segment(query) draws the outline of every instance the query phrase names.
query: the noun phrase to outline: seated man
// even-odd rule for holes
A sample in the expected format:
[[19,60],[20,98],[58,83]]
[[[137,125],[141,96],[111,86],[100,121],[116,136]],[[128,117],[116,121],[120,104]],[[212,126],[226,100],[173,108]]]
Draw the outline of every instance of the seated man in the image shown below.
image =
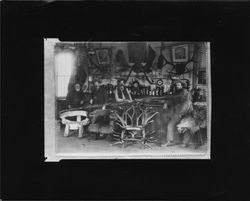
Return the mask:
[[[179,133],[183,134],[182,146],[185,147],[189,146],[196,135],[197,134],[201,135],[200,136],[199,143],[201,146],[203,143],[203,142],[200,130],[201,131],[205,131],[205,135],[206,133],[207,120],[206,117],[207,110],[206,106],[194,106],[194,108],[192,112],[187,114],[184,118],[181,119],[180,123],[176,124],[178,125],[176,126]],[[197,146],[197,141],[196,143],[196,148]]]
[[142,92],[140,85],[141,84],[137,81],[134,81],[133,84],[131,92],[131,95],[133,99],[137,100],[141,98]]
[[100,84],[97,80],[94,84],[94,86],[92,90],[91,102],[89,103],[94,104],[104,104],[108,101],[107,100],[108,97],[105,89],[104,86],[100,85]]
[[123,79],[119,79],[117,82],[117,86],[115,90],[115,98],[117,102],[132,102],[132,99],[130,94],[128,90],[125,86],[125,81]]
[[191,91],[193,102],[206,102],[206,99],[204,90],[201,89],[197,87],[191,90]]
[[80,84],[76,83],[75,85],[74,83],[74,88],[68,92],[66,99],[67,103],[67,107],[70,109],[71,108],[76,108],[80,107],[84,105],[84,94],[82,90],[81,91],[81,87]]

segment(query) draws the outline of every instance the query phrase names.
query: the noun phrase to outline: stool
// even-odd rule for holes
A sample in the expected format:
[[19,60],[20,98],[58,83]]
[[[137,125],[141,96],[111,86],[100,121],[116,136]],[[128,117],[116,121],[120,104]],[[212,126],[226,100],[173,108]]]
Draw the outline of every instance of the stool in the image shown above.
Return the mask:
[[[89,120],[87,111],[79,110],[77,111],[67,111],[60,114],[60,118],[62,119],[62,123],[65,124],[64,136],[69,136],[70,130],[78,130],[78,136],[79,138],[83,137],[83,135],[84,127],[82,126],[86,126],[88,125],[90,121]],[[76,117],[76,121],[68,120],[67,117]],[[81,118],[84,117],[84,118],[82,121]]]

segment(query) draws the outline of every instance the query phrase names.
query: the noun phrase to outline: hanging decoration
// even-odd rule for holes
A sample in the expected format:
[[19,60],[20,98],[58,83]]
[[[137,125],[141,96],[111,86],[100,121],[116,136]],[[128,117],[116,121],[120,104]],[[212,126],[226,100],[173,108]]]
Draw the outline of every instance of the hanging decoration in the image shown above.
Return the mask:
[[163,51],[163,43],[161,43],[160,52],[160,56],[159,54],[157,65],[158,69],[162,69],[165,64],[164,65],[165,58],[162,53]]
[[120,65],[119,71],[122,72],[127,70],[129,66],[128,67],[128,63],[125,57],[124,52],[120,49],[119,49],[116,54],[115,57],[115,61],[118,65],[119,67]]
[[144,72],[146,73],[150,73],[152,70],[153,62],[156,56],[156,54],[154,50],[153,50],[151,46],[148,46],[148,53],[146,61],[146,64],[144,68]]
[[161,46],[161,52],[159,58],[158,56],[158,60],[157,65],[159,69],[161,69],[166,65],[171,65],[172,67],[172,68],[168,73],[177,75],[181,75],[186,74],[191,72],[192,70],[188,68],[188,64],[190,64],[192,62],[197,62],[194,59],[196,53],[200,47],[199,47],[195,50],[194,50],[192,58],[188,60],[185,62],[171,62],[166,59],[162,53],[163,49],[163,43]]
[[163,80],[162,79],[158,79],[157,81],[157,85],[160,86],[164,85],[163,84]]
[[153,82],[148,78],[147,73],[153,72],[152,71],[152,65],[155,58],[156,54],[152,47],[147,45],[146,43],[140,43],[142,42],[138,43],[128,43],[128,52],[129,62],[133,64],[132,65],[128,65],[128,68],[130,68],[130,71],[127,77],[126,81],[126,83],[129,78],[132,72],[135,72],[136,74],[143,73],[147,81],[152,84]]
[[109,73],[111,65],[111,54],[112,56],[111,48],[109,49],[98,49],[88,48],[86,47],[88,55],[89,65],[90,63],[90,68],[92,68],[94,74],[105,74]]

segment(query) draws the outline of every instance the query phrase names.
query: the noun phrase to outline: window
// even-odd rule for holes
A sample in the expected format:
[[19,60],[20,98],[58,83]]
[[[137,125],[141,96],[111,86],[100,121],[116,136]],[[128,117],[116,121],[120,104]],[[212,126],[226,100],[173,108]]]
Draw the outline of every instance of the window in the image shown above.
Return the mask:
[[75,62],[74,54],[71,52],[60,52],[62,53],[58,53],[55,57],[56,73],[56,81],[57,79],[56,88],[56,94],[57,98],[65,98],[67,94],[68,86],[71,75],[74,68]]
[[198,84],[205,85],[206,83],[206,71],[204,70],[200,70],[198,73]]

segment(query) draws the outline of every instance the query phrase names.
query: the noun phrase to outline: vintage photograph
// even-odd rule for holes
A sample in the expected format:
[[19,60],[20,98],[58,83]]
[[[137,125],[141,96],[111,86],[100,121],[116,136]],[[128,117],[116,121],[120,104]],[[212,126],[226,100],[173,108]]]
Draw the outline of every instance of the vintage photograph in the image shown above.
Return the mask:
[[184,62],[188,61],[188,46],[186,45],[182,45],[178,46],[173,47],[172,51],[173,50],[172,54],[173,52],[173,62]]
[[89,42],[60,41],[56,39],[44,39],[44,109],[45,153],[46,161],[58,161],[62,159],[210,159],[211,129],[211,103],[210,42],[180,42],[176,41],[138,42],[129,41],[113,42]]
[[101,50],[96,50],[96,51],[98,62],[100,65],[103,64],[108,64],[110,63],[109,54],[109,50],[107,49],[103,49]]

